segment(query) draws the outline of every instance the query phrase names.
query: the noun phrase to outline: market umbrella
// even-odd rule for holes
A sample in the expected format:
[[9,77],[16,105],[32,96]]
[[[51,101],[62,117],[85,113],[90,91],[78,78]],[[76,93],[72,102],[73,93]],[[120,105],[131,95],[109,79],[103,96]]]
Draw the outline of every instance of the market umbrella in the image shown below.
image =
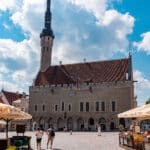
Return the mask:
[[118,113],[118,118],[135,118],[136,117],[135,114],[136,111],[142,107],[137,107],[132,109],[131,109],[127,111],[123,112],[119,114]]
[[147,104],[145,108],[138,112],[138,113],[142,115],[143,116],[137,118],[140,120],[150,119],[150,104]]
[[31,115],[24,112],[20,110],[20,109],[10,105],[0,103],[0,120],[2,120],[6,121],[6,138],[8,138],[8,125],[9,121],[14,120],[21,120],[28,119],[32,119],[32,116]]
[[145,105],[138,107],[132,109],[119,114],[118,113],[118,118],[141,118],[148,117],[149,116],[150,118],[150,104],[146,104],[148,105]]

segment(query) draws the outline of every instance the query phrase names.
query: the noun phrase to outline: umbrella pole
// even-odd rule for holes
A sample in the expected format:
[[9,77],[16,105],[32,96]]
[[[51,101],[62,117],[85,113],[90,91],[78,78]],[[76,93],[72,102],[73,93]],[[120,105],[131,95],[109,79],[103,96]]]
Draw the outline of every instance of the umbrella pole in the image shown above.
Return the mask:
[[6,123],[6,139],[8,139],[8,126],[9,120],[7,118]]

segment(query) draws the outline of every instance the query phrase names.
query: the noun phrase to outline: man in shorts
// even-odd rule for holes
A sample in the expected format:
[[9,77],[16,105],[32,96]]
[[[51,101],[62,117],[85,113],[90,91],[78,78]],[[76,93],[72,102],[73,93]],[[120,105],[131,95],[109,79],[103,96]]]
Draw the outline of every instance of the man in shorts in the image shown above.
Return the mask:
[[50,142],[50,149],[52,149],[53,142],[55,135],[54,129],[53,128],[49,128],[47,131],[48,138],[47,145],[47,150]]
[[43,134],[43,131],[39,129],[41,128],[38,128],[36,134],[36,138],[37,146],[37,150],[41,150],[41,142]]

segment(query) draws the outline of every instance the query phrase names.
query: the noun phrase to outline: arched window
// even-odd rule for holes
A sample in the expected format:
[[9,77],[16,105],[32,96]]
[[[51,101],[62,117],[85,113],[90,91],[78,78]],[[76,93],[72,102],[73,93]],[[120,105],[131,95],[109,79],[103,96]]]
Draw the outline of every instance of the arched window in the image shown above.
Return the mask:
[[95,119],[91,118],[89,120],[89,125],[94,125],[94,120]]
[[105,111],[105,102],[103,102],[105,101],[101,102],[101,111]]
[[55,111],[58,111],[58,105],[55,105],[55,109],[54,107]]
[[86,102],[86,112],[89,112],[89,102]]
[[71,109],[71,104],[69,104],[68,106],[68,110],[70,113]]
[[43,103],[42,108],[43,113],[45,110],[45,105]]
[[99,111],[99,102],[96,102],[95,105],[95,110],[98,111]]
[[37,112],[37,105],[34,106],[34,111]]
[[112,101],[112,112],[116,111],[116,102],[114,101]]
[[64,102],[62,102],[62,111],[64,111]]
[[83,102],[80,102],[80,112],[83,112],[84,107]]

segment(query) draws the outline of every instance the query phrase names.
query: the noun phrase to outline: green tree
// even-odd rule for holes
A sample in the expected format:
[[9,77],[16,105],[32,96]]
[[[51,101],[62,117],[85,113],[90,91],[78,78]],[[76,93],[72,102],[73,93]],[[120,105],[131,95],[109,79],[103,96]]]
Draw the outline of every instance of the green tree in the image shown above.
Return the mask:
[[146,100],[145,104],[150,104],[150,98]]

